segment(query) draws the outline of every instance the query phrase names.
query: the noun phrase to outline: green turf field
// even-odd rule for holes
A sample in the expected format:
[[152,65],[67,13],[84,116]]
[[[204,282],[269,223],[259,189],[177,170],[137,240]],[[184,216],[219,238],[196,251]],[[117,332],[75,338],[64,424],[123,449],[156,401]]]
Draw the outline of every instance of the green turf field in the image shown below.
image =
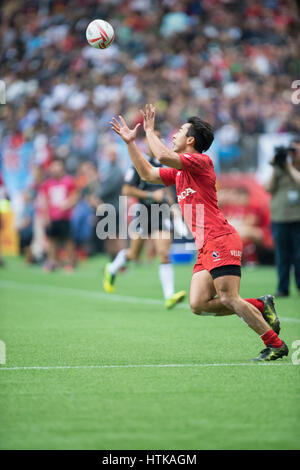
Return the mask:
[[[167,312],[163,305],[156,265],[134,266],[118,278],[116,295],[110,296],[102,291],[101,274],[106,259],[99,257],[81,265],[75,273],[70,275],[60,272],[45,274],[37,267],[26,267],[22,260],[8,259],[6,268],[0,271],[1,340],[6,343],[6,364],[0,366],[1,394],[1,449],[300,449],[300,402],[299,397],[300,367],[292,364],[292,342],[300,338],[300,299],[294,287],[291,298],[278,300],[276,304],[282,321],[282,337],[290,347],[290,357],[268,364],[254,364],[249,362],[264,346],[260,339],[235,316],[220,318],[198,317],[190,312],[187,303]],[[275,291],[275,272],[269,268],[256,268],[243,271],[242,294],[245,298]],[[189,289],[192,265],[176,267],[176,287]]]

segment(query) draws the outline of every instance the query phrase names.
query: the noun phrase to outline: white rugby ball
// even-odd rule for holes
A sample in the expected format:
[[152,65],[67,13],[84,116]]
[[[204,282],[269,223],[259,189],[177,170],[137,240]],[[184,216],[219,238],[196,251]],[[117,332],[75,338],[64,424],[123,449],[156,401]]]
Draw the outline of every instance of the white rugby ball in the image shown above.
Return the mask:
[[86,38],[89,44],[93,47],[99,49],[105,49],[111,45],[115,37],[114,30],[110,23],[103,20],[96,19],[91,22],[88,26],[86,30]]

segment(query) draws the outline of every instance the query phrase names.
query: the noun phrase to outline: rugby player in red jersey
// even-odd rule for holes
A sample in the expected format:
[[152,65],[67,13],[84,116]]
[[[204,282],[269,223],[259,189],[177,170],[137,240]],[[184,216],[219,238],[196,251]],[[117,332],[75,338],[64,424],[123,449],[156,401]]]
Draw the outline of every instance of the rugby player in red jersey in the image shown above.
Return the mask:
[[212,161],[204,152],[209,148],[214,139],[213,130],[209,124],[197,117],[191,117],[173,137],[173,151],[165,146],[154,132],[155,107],[147,104],[143,113],[144,128],[149,146],[153,154],[161,163],[170,168],[155,168],[144,157],[134,142],[140,123],[130,130],[122,117],[112,119],[111,127],[126,143],[132,161],[141,178],[152,183],[158,184],[162,182],[167,186],[176,184],[177,196],[186,222],[194,236],[198,252],[198,257],[193,272],[190,291],[190,305],[193,312],[199,315],[206,314],[218,316],[237,315],[260,336],[266,347],[254,360],[271,361],[288,355],[288,347],[278,336],[280,329],[280,324],[274,305],[272,296],[266,295],[257,299],[242,299],[239,294],[241,267],[242,241],[233,227],[228,223],[218,206],[215,183],[216,178]]

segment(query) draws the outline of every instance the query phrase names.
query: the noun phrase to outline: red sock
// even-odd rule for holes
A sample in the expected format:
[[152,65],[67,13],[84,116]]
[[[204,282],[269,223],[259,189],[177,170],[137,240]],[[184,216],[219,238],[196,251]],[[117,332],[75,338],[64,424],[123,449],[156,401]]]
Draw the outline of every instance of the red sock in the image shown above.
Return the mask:
[[268,347],[270,345],[275,346],[273,347],[279,348],[281,347],[283,343],[282,341],[274,331],[270,329],[265,334],[261,335],[261,338],[266,346]]
[[260,300],[252,298],[250,299],[244,299],[244,300],[253,305],[262,313],[264,309],[264,303]]

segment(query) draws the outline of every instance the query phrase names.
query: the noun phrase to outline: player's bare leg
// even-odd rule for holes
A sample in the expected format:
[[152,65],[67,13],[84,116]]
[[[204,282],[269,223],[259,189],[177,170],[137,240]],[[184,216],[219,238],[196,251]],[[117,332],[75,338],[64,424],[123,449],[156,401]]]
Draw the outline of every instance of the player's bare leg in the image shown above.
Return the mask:
[[178,303],[184,300],[185,295],[185,291],[180,291],[175,293],[174,280],[174,270],[172,265],[169,260],[169,251],[172,241],[172,233],[165,231],[153,232],[153,239],[155,250],[160,262],[159,269],[159,276],[161,283],[165,300],[165,304],[168,309],[172,308]]
[[[200,315],[204,312],[214,314],[217,316],[226,316],[236,314],[242,318],[255,332],[262,335],[271,328],[266,322],[258,309],[240,297],[239,294],[240,278],[237,276],[224,276],[217,278],[214,282],[208,271],[204,270],[193,275],[191,284],[190,297],[190,304],[193,312]],[[214,298],[217,293],[218,297]]]
[[[236,314],[234,310],[224,306],[219,297],[216,297],[217,292],[212,278],[210,274],[207,270],[203,270],[194,274],[192,278],[190,290],[190,304],[193,313],[200,315],[225,316]],[[278,334],[280,330],[280,322],[276,312],[272,296],[267,294],[257,299],[243,299],[258,308],[263,317],[274,331]]]
[[[198,315],[210,315],[219,317],[231,315],[236,315],[234,310],[224,306],[219,297],[216,297],[217,292],[212,278],[209,272],[205,270],[203,270],[194,274],[192,278],[190,293],[190,304],[192,312]],[[243,299],[247,302],[257,307],[263,317],[273,330],[278,334],[280,330],[280,322],[276,312],[272,296],[267,294],[257,299]]]
[[193,274],[191,282],[190,291],[190,306],[193,313],[201,315],[226,316],[236,314],[233,310],[228,308],[222,303],[218,297],[216,299],[215,297],[217,293],[213,280],[210,274],[207,270],[203,270]]
[[[288,355],[288,349],[286,345],[270,327],[270,323],[266,322],[263,315],[251,302],[256,299],[243,300],[239,295],[240,278],[237,276],[224,276],[217,278],[213,281],[212,277],[207,271],[203,270],[193,275],[191,286],[190,299],[191,310],[198,315],[205,314],[218,316],[222,316],[236,314],[256,332],[260,335],[266,347],[255,360],[262,361],[268,361],[277,359]],[[214,296],[218,293],[218,297]]]
[[266,347],[255,360],[260,361],[266,361],[275,360],[287,356],[289,351],[287,346],[270,327],[258,309],[253,305],[241,298],[239,295],[240,277],[228,275],[219,277],[214,280],[216,290],[221,302],[228,308],[234,310],[237,315],[247,323],[249,327],[259,334]]
[[112,260],[122,249],[125,249],[125,241],[117,237],[118,238],[107,238],[105,242],[105,249],[106,253],[111,257]]
[[146,259],[148,263],[152,263],[154,261],[156,254],[155,249],[154,242],[150,237],[147,241],[146,239],[146,245],[145,249],[146,253]]
[[160,231],[158,232],[154,232],[152,238],[154,244],[156,255],[158,256],[160,263],[169,263],[169,251],[172,241],[172,236],[170,232],[164,231]]
[[140,255],[141,252],[145,243],[145,239],[140,238],[142,237],[138,237],[136,238],[132,238],[130,242],[130,245],[126,252],[126,256],[127,260],[136,261],[139,259]]
[[220,301],[224,306],[233,311],[249,325],[257,334],[262,335],[268,331],[270,327],[264,319],[261,313],[257,308],[246,301],[239,296],[240,281],[240,277],[228,275],[219,277],[214,280],[214,284]]
[[57,268],[59,260],[58,259],[58,244],[57,240],[53,238],[49,238],[48,243],[48,258],[44,266],[44,270],[47,272],[52,271]]
[[71,272],[74,268],[76,261],[76,252],[75,245],[73,241],[73,240],[70,239],[65,242],[66,255],[67,254],[66,264],[65,268],[66,272]]

